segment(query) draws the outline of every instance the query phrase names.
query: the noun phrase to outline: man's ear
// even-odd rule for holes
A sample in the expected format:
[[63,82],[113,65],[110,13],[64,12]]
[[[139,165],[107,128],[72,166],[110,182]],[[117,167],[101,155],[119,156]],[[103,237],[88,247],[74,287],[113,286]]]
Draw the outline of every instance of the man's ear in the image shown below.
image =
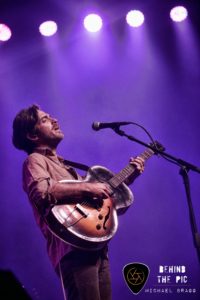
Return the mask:
[[39,139],[38,138],[37,134],[30,133],[29,132],[26,136],[28,139],[34,142],[35,142]]

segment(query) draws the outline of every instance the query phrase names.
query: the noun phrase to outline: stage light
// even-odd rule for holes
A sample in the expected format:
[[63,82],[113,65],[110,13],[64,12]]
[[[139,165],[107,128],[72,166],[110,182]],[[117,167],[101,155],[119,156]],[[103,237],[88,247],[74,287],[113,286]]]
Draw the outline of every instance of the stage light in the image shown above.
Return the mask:
[[180,22],[185,20],[187,18],[188,14],[187,9],[185,7],[181,6],[176,6],[178,7],[173,7],[175,8],[171,9],[170,14],[171,19],[176,22]]
[[53,21],[47,21],[43,22],[39,27],[39,30],[42,35],[46,36],[50,36],[54,35],[57,31],[57,24]]
[[0,41],[6,41],[10,39],[12,34],[11,31],[11,30],[8,26],[4,24],[0,24]]
[[138,10],[132,10],[128,12],[126,16],[126,20],[128,24],[132,27],[138,27],[142,25],[144,21],[144,16],[142,12]]
[[84,26],[87,30],[91,32],[95,32],[99,31],[102,27],[103,23],[101,17],[99,15],[95,14],[90,14],[84,18]]

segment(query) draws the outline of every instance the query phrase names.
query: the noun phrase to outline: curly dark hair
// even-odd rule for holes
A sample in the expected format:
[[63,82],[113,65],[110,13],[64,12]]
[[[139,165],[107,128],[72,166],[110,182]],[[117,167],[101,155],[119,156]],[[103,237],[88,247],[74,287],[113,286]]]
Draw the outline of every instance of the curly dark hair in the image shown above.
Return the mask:
[[35,105],[33,105],[25,109],[22,109],[16,116],[13,122],[13,132],[12,141],[14,146],[18,149],[23,150],[29,154],[33,152],[35,146],[34,142],[30,140],[27,136],[29,134],[33,134],[37,131],[35,131],[35,127],[38,121],[38,114],[39,106]]

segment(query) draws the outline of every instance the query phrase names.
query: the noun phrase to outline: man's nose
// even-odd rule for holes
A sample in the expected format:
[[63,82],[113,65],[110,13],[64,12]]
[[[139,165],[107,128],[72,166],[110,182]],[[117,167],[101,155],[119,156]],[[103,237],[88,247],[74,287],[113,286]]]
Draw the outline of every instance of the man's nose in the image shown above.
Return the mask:
[[58,123],[57,119],[53,117],[51,117],[51,122],[54,123]]

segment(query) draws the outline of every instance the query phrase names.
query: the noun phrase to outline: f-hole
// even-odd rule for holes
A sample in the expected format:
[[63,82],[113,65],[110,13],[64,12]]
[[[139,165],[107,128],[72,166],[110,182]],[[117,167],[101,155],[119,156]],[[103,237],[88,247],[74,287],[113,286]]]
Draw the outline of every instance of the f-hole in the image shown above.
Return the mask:
[[107,229],[106,224],[107,220],[108,221],[110,214],[110,208],[108,205],[107,209],[108,207],[108,212],[106,216],[105,217],[104,223],[103,224],[103,228],[106,230]]

